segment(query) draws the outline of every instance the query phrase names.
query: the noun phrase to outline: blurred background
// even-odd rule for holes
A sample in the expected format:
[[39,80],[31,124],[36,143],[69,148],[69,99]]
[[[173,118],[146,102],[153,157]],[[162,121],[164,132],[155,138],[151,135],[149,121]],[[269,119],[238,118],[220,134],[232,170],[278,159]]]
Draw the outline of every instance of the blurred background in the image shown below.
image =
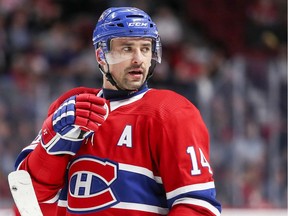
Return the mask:
[[154,1],[150,0],[84,0],[0,0],[0,209],[11,208],[13,203],[7,181],[7,174],[14,170],[14,161],[21,149],[32,141],[40,129],[50,103],[66,90],[78,86],[101,87],[102,77],[95,60],[92,42],[92,32],[102,11],[111,6],[136,6],[148,12],[158,27],[162,39],[163,51],[163,63],[157,66],[154,75],[150,81],[150,87],[171,89],[185,96],[199,108],[210,132],[211,144],[211,164],[214,170],[218,198],[222,203],[224,208],[287,208],[287,4],[286,0],[161,0]]

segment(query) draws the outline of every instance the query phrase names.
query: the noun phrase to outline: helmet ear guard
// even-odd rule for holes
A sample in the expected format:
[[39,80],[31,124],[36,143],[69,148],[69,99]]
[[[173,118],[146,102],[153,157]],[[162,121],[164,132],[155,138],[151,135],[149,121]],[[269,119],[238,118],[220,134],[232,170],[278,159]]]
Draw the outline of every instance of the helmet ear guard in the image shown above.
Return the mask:
[[96,49],[95,48],[96,59],[98,63],[99,64],[103,65],[104,61],[106,64],[107,62],[104,51],[103,51],[101,47],[100,47]]
[[103,61],[105,61],[105,56],[103,51],[100,47],[99,52],[99,58]]

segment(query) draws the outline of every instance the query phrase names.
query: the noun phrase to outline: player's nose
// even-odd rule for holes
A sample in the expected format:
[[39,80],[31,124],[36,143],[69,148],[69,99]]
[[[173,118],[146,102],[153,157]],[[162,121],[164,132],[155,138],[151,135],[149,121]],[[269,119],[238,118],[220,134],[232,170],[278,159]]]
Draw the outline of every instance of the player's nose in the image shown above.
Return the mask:
[[135,49],[132,56],[132,62],[135,63],[139,64],[143,62],[143,57],[144,57],[140,49]]

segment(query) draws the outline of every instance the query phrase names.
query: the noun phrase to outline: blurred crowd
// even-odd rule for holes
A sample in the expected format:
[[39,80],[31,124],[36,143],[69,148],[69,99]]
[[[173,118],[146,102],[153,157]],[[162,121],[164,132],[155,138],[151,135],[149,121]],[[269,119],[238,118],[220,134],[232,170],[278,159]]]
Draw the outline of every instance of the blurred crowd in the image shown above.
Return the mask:
[[114,0],[110,1],[100,0],[95,1],[91,0],[80,1],[74,0],[0,0],[0,207],[10,207],[12,202],[6,177],[14,168],[14,161],[20,151],[34,139],[45,117],[49,104],[65,90],[78,86],[101,87],[102,77],[95,60],[91,34],[101,12],[110,6],[136,6],[148,12],[158,27],[161,36],[163,49],[163,63],[157,66],[149,87],[171,89],[185,96],[199,108],[210,132],[211,144],[211,163],[214,170],[218,197],[224,207],[273,208],[287,208],[287,2],[283,0],[161,0],[157,1],[147,0]]

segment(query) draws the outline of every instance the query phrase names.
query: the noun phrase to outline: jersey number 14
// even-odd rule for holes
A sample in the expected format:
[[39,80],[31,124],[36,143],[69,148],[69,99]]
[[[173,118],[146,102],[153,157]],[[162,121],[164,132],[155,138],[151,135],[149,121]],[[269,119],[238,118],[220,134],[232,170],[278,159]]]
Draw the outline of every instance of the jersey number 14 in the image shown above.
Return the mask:
[[[200,175],[201,173],[201,169],[199,169],[198,160],[195,150],[196,149],[192,146],[189,146],[187,149],[187,153],[190,155],[192,163],[192,166],[191,175]],[[198,147],[200,158],[200,164],[203,168],[204,167],[208,168],[210,174],[211,173],[212,175],[212,170],[209,163],[206,159],[201,149],[199,148]]]

